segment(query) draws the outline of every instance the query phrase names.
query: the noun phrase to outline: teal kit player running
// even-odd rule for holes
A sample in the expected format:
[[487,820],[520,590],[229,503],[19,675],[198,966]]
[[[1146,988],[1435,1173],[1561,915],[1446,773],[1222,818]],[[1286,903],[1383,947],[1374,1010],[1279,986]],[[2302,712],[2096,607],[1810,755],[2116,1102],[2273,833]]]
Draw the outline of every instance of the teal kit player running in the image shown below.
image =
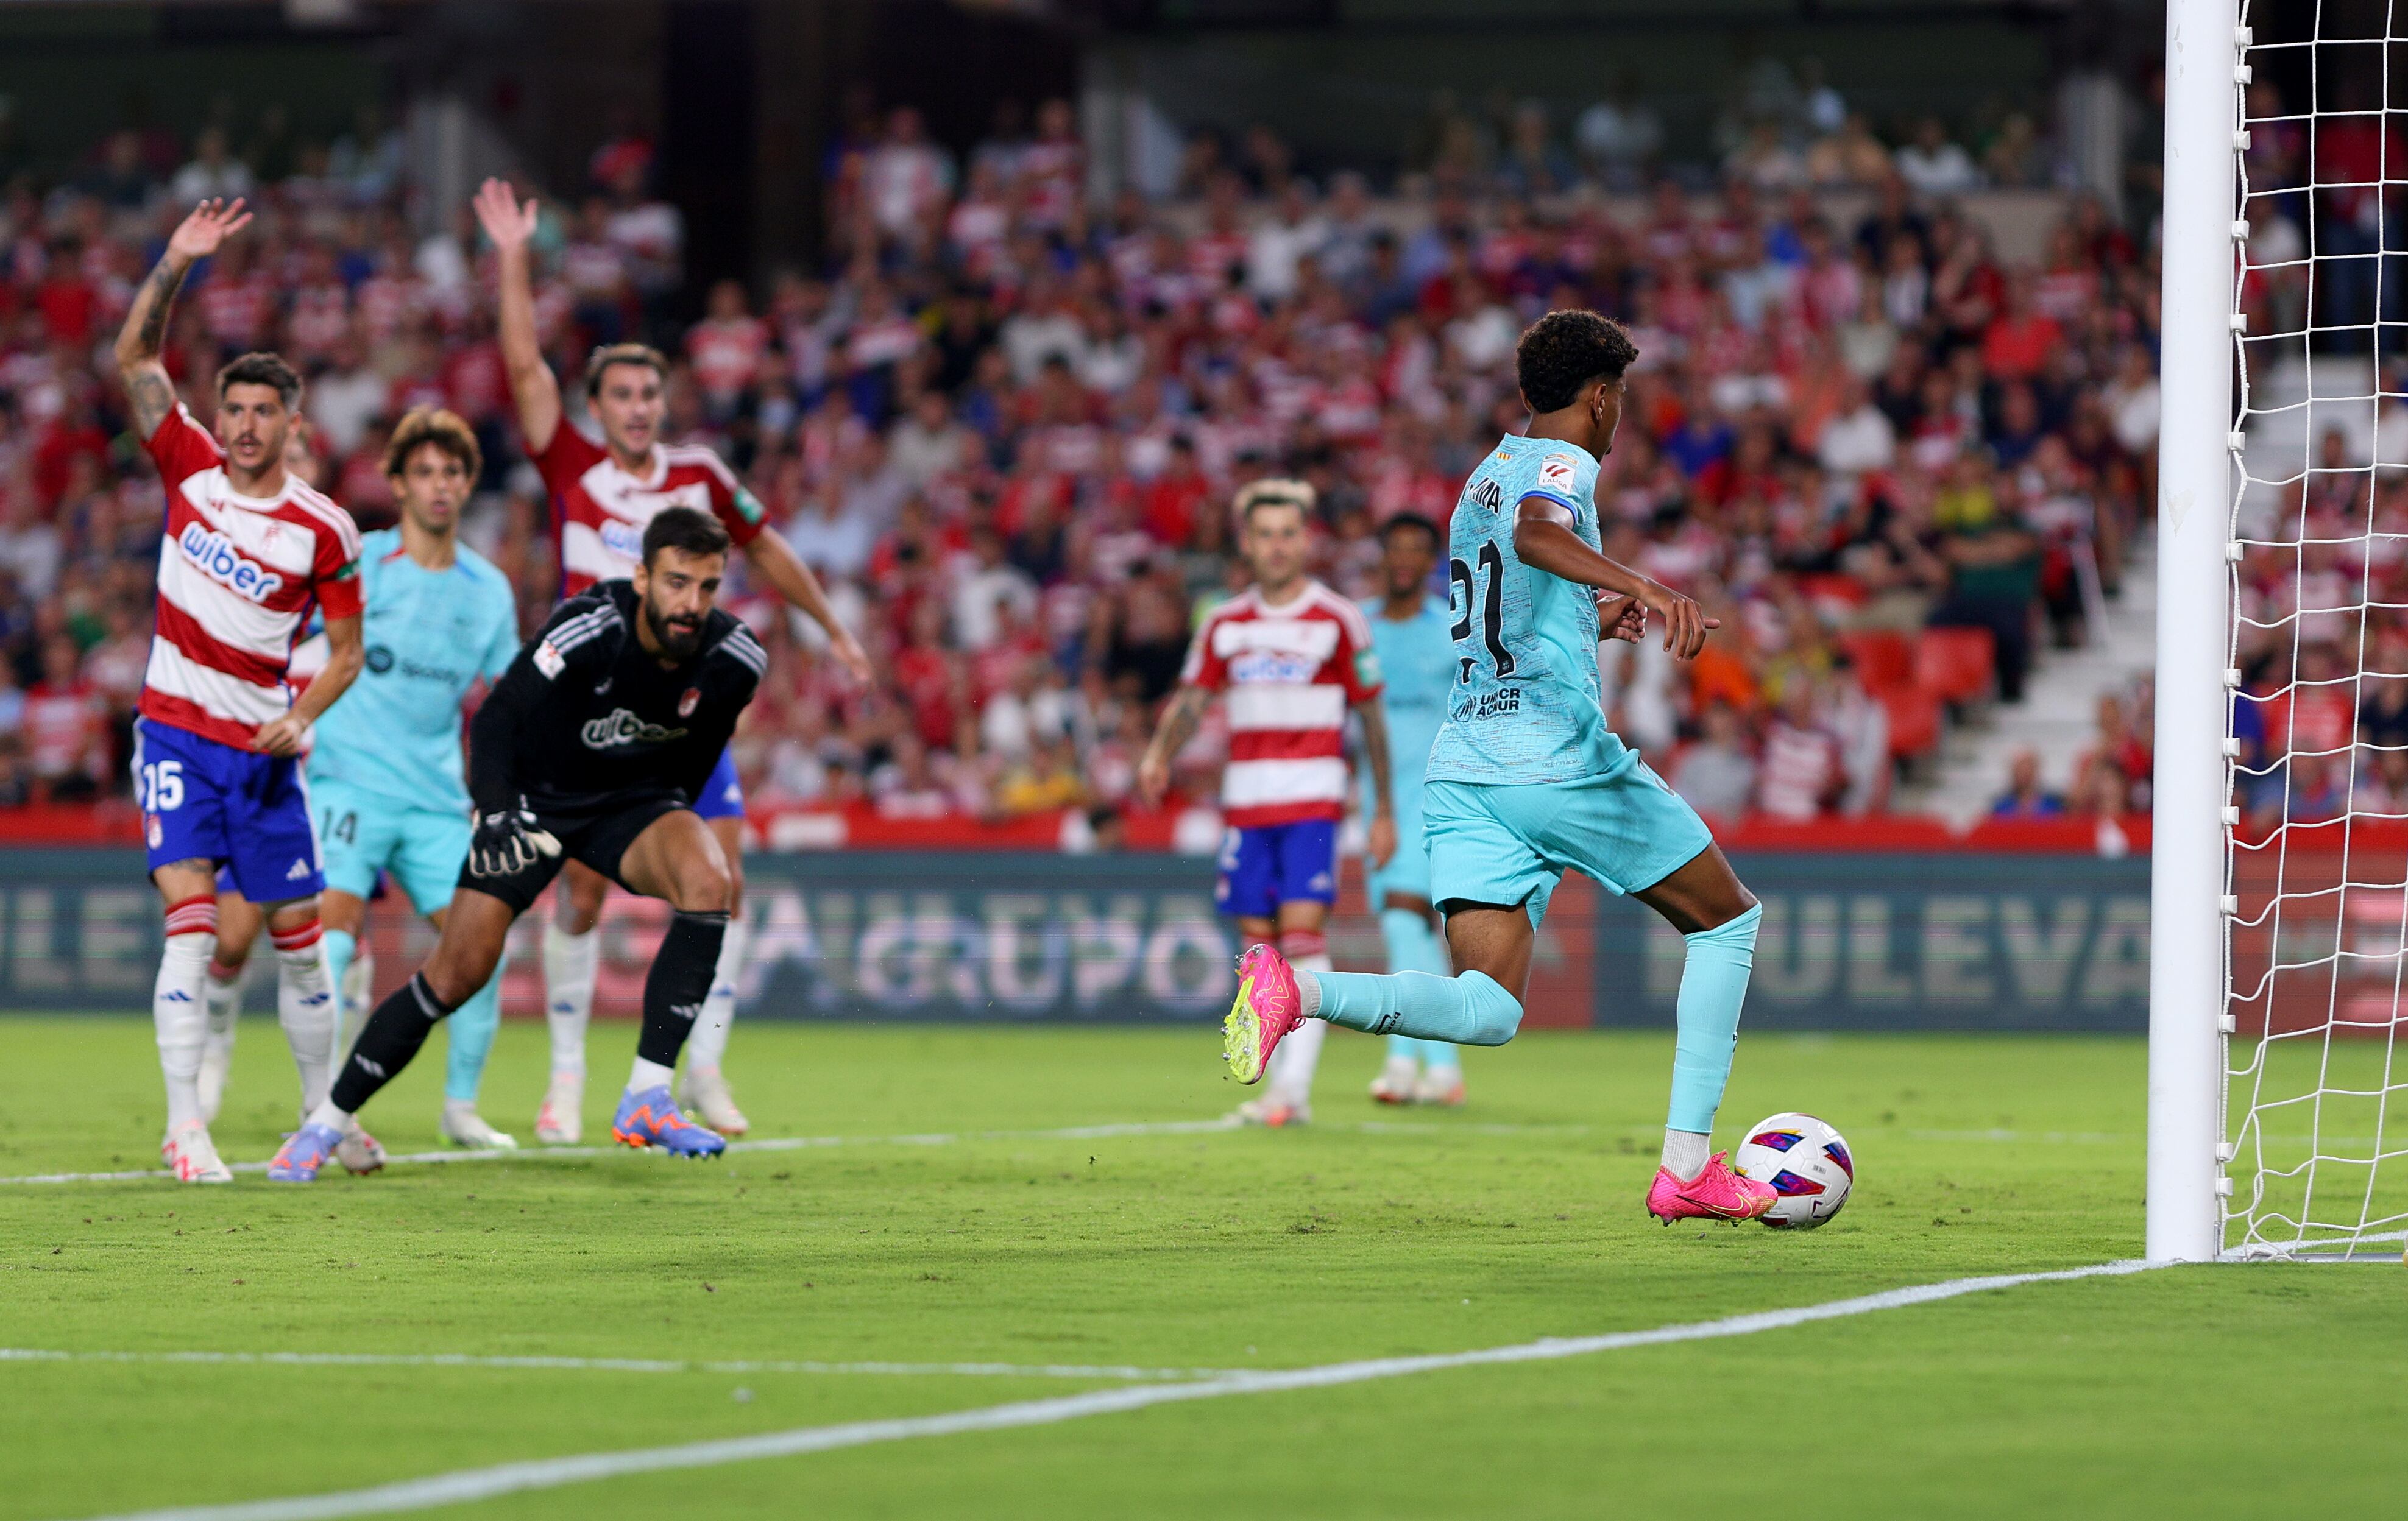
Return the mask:
[[[1428,590],[1442,544],[1440,529],[1428,519],[1408,514],[1391,519],[1382,528],[1383,596],[1361,604],[1385,682],[1384,696],[1391,746],[1398,849],[1385,867],[1367,863],[1367,903],[1379,920],[1390,972],[1415,972],[1446,977],[1452,969],[1435,926],[1429,861],[1425,839],[1423,796],[1426,760],[1446,716],[1456,667],[1450,605]],[[1391,1033],[1385,1065],[1369,1088],[1380,1102],[1459,1105],[1466,1097],[1461,1064],[1453,1045]],[[1369,775],[1364,777],[1365,817],[1374,812]]]
[[1366,1031],[1486,1045],[1505,1044],[1520,1025],[1536,929],[1563,871],[1576,868],[1610,891],[1636,896],[1671,922],[1687,942],[1665,1146],[1646,1206],[1658,1218],[1755,1218],[1774,1200],[1770,1187],[1741,1177],[1709,1146],[1713,1122],[1728,1078],[1760,911],[1696,816],[1606,725],[1596,649],[1602,631],[1633,638],[1652,617],[1663,618],[1668,650],[1693,659],[1714,626],[1692,600],[1603,556],[1593,498],[1598,467],[1621,419],[1625,373],[1638,353],[1624,329],[1593,312],[1555,311],[1532,324],[1516,346],[1519,389],[1532,415],[1526,436],[1505,436],[1466,483],[1452,519],[1450,576],[1455,674],[1447,717],[1431,751],[1423,803],[1431,876],[1458,974],[1297,973],[1271,946],[1246,952],[1225,1044],[1234,1076],[1250,1083],[1286,1033],[1313,1017]]
[[[366,661],[359,681],[317,723],[307,773],[329,889],[365,903],[381,871],[402,888],[418,913],[433,917],[448,908],[468,848],[472,830],[462,748],[463,705],[479,685],[496,683],[519,650],[515,595],[504,574],[456,539],[456,502],[475,480],[474,434],[449,412],[415,411],[396,428],[391,473],[408,526],[367,534],[363,541]],[[456,1143],[485,1146],[513,1144],[476,1116],[474,1101],[498,1023],[500,969],[451,1019],[444,1130]],[[358,949],[355,932],[330,927],[324,939],[330,975],[338,988]]]

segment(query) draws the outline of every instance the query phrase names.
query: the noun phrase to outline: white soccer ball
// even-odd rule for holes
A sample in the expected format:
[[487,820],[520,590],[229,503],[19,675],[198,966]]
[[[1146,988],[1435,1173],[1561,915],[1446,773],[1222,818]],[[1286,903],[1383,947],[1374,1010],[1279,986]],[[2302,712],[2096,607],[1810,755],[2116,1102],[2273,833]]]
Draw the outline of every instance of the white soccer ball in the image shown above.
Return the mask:
[[1838,1214],[1850,1195],[1854,1173],[1854,1158],[1845,1141],[1833,1127],[1813,1116],[1798,1113],[1776,1114],[1751,1127],[1733,1159],[1734,1170],[1745,1177],[1770,1185],[1780,1196],[1761,1219],[1769,1228],[1804,1230],[1822,1225]]

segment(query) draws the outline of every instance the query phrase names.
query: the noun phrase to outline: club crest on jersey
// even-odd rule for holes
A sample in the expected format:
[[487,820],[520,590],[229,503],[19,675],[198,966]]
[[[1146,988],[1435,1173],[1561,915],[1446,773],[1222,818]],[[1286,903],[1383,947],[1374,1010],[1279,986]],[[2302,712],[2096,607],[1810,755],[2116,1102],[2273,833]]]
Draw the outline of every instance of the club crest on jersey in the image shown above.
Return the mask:
[[603,750],[624,746],[664,744],[683,737],[687,731],[648,723],[626,708],[618,708],[606,717],[589,721],[581,728],[580,738],[589,748]]
[[691,717],[698,704],[700,695],[698,688],[689,688],[682,693],[678,705],[678,716],[682,718]]
[[195,521],[188,523],[177,541],[179,548],[201,572],[253,604],[262,604],[284,585],[283,576],[261,568],[238,550],[227,535]]

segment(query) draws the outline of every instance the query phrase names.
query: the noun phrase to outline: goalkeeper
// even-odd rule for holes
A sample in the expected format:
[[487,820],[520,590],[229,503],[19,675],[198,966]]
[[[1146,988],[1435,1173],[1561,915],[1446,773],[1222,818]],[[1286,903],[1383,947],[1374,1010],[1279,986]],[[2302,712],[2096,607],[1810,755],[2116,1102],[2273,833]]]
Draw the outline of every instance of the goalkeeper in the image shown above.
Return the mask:
[[607,581],[563,604],[510,664],[472,723],[468,788],[477,811],[468,856],[433,955],[405,987],[376,1007],[336,1080],[330,1096],[279,1152],[268,1173],[271,1181],[313,1182],[361,1107],[413,1059],[436,1026],[484,986],[498,963],[509,929],[572,859],[631,890],[666,901],[675,911],[647,979],[638,1055],[612,1126],[616,1140],[689,1157],[717,1156],[725,1141],[680,1115],[668,1087],[681,1051],[710,989],[733,901],[731,872],[715,837],[692,808],[766,669],[766,652],[740,621],[714,605],[732,543],[725,529],[705,512],[673,506],[650,520],[633,579]]

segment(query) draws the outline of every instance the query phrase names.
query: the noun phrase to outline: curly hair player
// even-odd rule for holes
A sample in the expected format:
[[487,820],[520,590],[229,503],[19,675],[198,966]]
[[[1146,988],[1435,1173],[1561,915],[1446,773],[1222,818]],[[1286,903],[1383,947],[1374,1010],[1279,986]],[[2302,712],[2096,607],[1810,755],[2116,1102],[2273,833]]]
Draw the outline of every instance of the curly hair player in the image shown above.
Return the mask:
[[325,1101],[278,1154],[268,1174],[274,1181],[312,1182],[361,1107],[413,1059],[436,1026],[488,981],[510,927],[571,860],[634,891],[667,902],[674,913],[646,981],[638,1050],[611,1129],[620,1143],[692,1157],[718,1156],[725,1141],[681,1116],[668,1089],[680,1054],[710,989],[734,897],[733,874],[717,837],[692,808],[766,669],[766,652],[741,622],[714,604],[732,545],[727,531],[706,512],[670,506],[649,519],[632,579],[606,581],[563,604],[512,661],[472,722],[468,783],[476,812],[469,853],[432,956],[367,1021]]
[[1709,1140],[1727,1078],[1761,912],[1694,812],[1610,731],[1601,704],[1596,646],[1600,635],[1652,614],[1664,619],[1667,650],[1693,659],[1716,623],[1690,599],[1602,555],[1593,495],[1598,473],[1622,416],[1625,375],[1638,351],[1621,326],[1590,311],[1556,311],[1531,325],[1516,346],[1517,380],[1531,419],[1525,436],[1506,435],[1467,480],[1452,519],[1450,544],[1456,682],[1428,763],[1424,806],[1432,883],[1457,974],[1298,973],[1274,946],[1256,944],[1240,960],[1240,991],[1226,1023],[1226,1059],[1240,1082],[1257,1082],[1282,1041],[1314,1019],[1377,1033],[1487,1046],[1511,1041],[1521,1021],[1536,929],[1563,871],[1575,867],[1611,891],[1635,896],[1672,923],[1686,941],[1670,1110],[1661,1159],[1645,1204],[1657,1218],[1755,1218],[1774,1201],[1770,1187],[1737,1175]]

